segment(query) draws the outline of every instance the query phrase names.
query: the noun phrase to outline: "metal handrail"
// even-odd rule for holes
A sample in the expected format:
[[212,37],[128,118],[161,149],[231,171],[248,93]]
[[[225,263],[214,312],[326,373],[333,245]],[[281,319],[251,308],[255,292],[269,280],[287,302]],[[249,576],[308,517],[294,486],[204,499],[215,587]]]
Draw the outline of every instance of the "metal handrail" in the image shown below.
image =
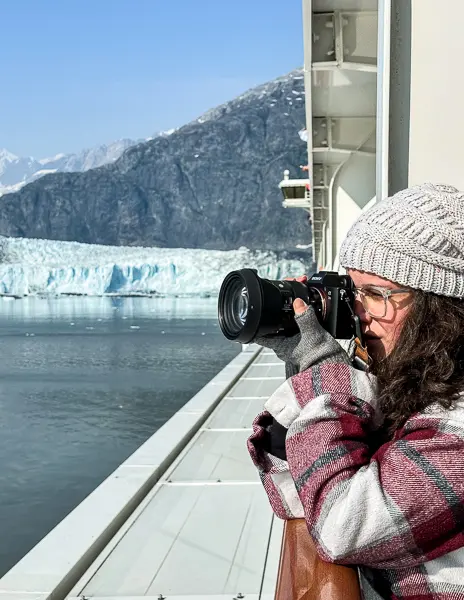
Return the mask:
[[358,576],[354,568],[324,562],[318,555],[303,518],[285,522],[275,600],[361,600]]

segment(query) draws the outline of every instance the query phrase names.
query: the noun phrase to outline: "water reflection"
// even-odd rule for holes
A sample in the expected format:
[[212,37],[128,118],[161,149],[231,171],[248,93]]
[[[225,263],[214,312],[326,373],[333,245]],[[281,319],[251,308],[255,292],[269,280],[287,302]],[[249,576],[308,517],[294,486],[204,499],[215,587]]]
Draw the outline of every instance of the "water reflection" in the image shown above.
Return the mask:
[[217,325],[215,300],[131,298],[73,298],[33,299],[0,301],[0,536],[6,543],[0,544],[0,575],[16,562],[58,522],[224,366],[240,349],[224,339]]
[[69,297],[45,298],[33,297],[18,299],[6,297],[0,297],[0,317],[38,321],[39,320],[58,320],[66,318],[72,319],[82,317],[88,318],[97,317],[103,319],[112,319],[116,315],[129,317],[148,318],[158,318],[173,319],[185,317],[191,318],[215,318],[217,313],[217,300],[213,298],[162,298],[140,297],[87,297],[71,296]]

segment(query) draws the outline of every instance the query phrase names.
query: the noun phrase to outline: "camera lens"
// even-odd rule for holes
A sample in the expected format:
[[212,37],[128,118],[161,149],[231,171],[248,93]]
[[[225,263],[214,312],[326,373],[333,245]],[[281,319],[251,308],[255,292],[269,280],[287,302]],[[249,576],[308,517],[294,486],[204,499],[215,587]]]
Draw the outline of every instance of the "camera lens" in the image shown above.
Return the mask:
[[241,325],[244,325],[246,323],[246,319],[248,312],[249,303],[248,298],[248,293],[245,287],[241,291],[240,295],[238,298],[238,305],[237,309]]
[[222,284],[219,296],[218,310],[220,327],[224,335],[229,339],[247,343],[254,337],[259,324],[259,316],[262,305],[262,290],[258,282],[259,278],[254,270],[248,269],[229,273]]
[[238,279],[234,278],[230,283],[228,294],[229,300],[225,307],[226,313],[225,319],[229,325],[231,332],[237,333],[242,329],[245,324],[249,309],[249,300],[247,287]]
[[258,336],[273,334],[293,335],[298,331],[294,318],[293,303],[294,299],[300,297],[308,303],[309,299],[307,285],[294,281],[274,281],[260,278],[254,269],[242,269],[228,274],[221,287],[218,305],[219,321],[222,332],[228,339],[245,343],[250,343]]

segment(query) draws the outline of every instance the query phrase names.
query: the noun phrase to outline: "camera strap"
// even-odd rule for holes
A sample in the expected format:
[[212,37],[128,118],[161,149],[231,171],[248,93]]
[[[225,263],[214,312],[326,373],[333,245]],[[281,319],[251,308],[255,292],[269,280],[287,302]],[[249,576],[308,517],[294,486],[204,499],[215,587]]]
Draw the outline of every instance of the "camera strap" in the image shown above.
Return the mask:
[[354,344],[353,363],[356,368],[366,371],[368,367],[369,363],[369,356],[366,347],[362,343],[359,337],[354,337]]
[[354,345],[354,350],[352,347],[352,362],[355,367],[361,370],[367,371],[369,363],[369,357],[366,346],[364,345],[361,324],[359,317],[355,313],[347,295],[343,298],[347,304],[351,315],[354,338],[352,342]]

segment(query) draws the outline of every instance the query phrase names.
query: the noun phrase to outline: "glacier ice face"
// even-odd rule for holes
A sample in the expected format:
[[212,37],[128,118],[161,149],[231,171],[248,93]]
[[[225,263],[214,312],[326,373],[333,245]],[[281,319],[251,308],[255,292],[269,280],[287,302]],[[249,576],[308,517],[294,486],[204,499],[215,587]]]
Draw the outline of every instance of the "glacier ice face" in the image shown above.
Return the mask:
[[295,276],[306,272],[308,266],[299,260],[280,258],[276,253],[268,251],[251,251],[245,248],[231,251],[222,251],[187,249],[128,247],[115,247],[56,241],[0,237],[0,294],[13,296],[75,294],[94,296],[151,294],[162,296],[216,296],[226,274],[230,271],[247,267],[257,269],[260,276],[271,279],[277,279],[287,276]]

